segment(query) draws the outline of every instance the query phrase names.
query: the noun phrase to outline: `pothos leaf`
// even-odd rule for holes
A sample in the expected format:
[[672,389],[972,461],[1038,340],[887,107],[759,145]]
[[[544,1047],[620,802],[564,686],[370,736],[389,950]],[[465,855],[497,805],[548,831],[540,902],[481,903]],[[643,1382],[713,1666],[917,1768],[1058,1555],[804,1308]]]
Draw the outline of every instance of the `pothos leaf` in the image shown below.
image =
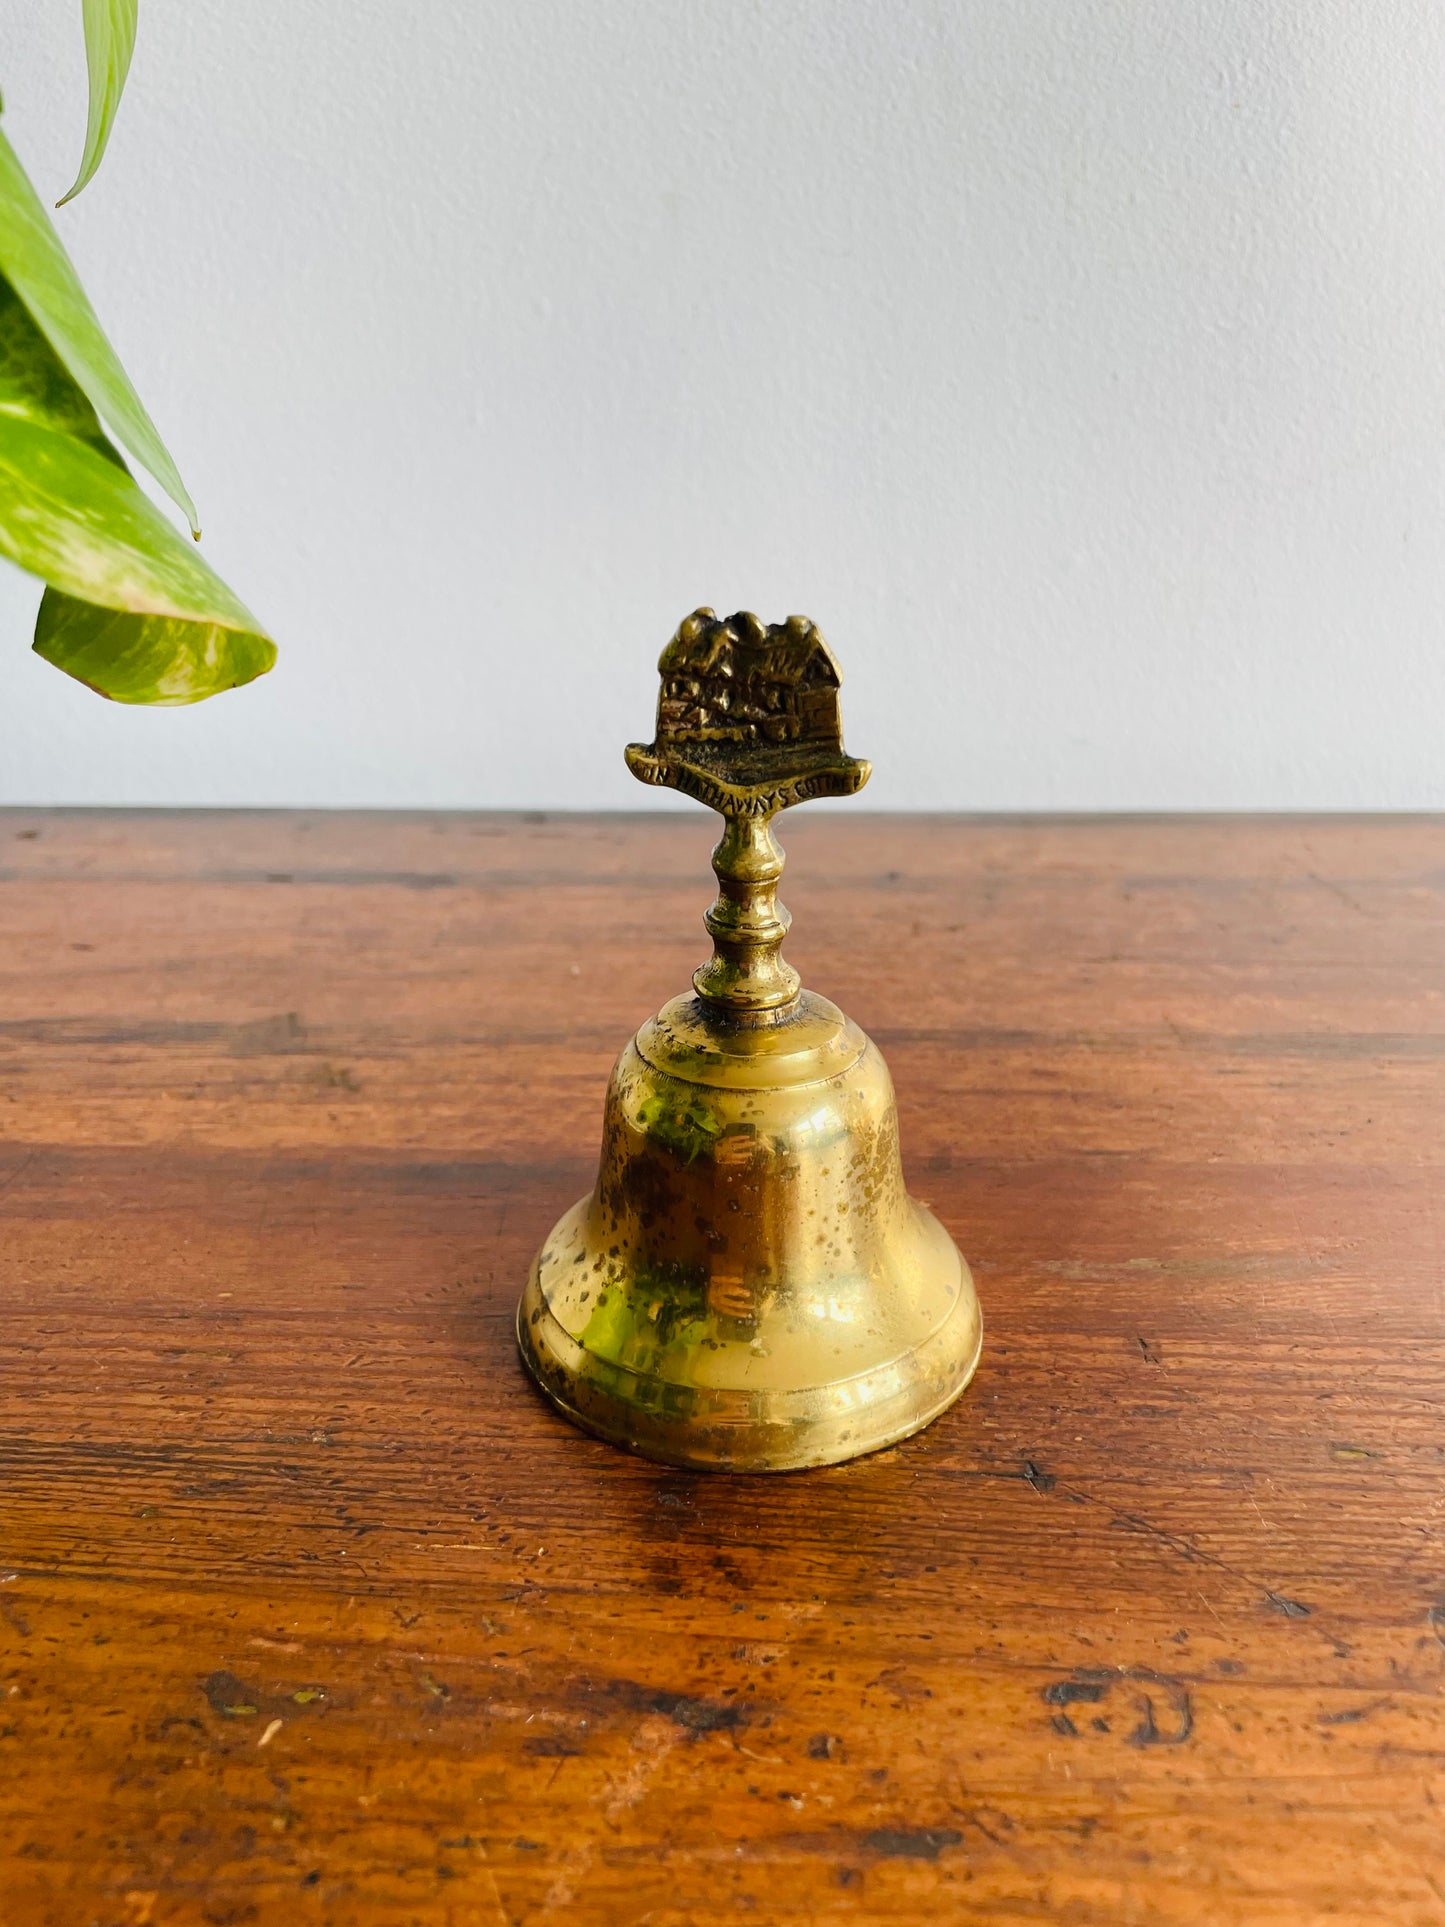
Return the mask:
[[0,268],[69,375],[126,450],[145,467],[187,517],[193,532],[199,532],[194,505],[155,427],[105,335],[50,218],[4,134],[0,132]]
[[80,441],[0,411],[0,552],[52,585],[108,607],[132,612],[217,620],[238,628],[260,627],[197,551],[171,524],[122,467]]
[[62,206],[76,196],[92,178],[104,155],[129,70],[136,34],[137,0],[82,0],[89,83],[88,123],[83,157],[75,182],[57,205]]
[[192,702],[252,679],[271,667],[276,649],[249,611],[137,485],[102,429],[96,413],[11,285],[0,279],[0,552],[50,585],[42,601],[34,648],[48,660],[116,701],[169,704]]
[[43,658],[114,701],[155,706],[189,704],[251,681],[271,668],[276,656],[275,644],[257,630],[240,630],[220,624],[116,611],[82,601],[51,588],[42,597],[33,647]]

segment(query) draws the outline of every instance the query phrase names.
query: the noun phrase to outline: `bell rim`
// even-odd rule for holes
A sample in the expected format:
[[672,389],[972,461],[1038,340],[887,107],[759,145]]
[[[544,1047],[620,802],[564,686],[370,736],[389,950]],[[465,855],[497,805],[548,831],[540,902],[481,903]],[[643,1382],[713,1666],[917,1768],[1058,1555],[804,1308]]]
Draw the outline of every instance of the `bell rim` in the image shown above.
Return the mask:
[[[644,1375],[586,1352],[555,1316],[542,1290],[539,1263],[535,1260],[516,1314],[516,1337],[522,1361],[534,1385],[562,1416],[587,1433],[656,1462],[687,1469],[747,1475],[816,1469],[885,1450],[927,1427],[961,1397],[976,1373],[983,1347],[982,1313],[967,1262],[954,1245],[960,1272],[958,1290],[945,1316],[926,1337],[904,1351],[857,1372],[813,1386],[757,1391],[666,1385],[669,1410],[661,1414],[621,1391],[647,1382]],[[809,1412],[827,1393],[847,1386],[865,1390],[878,1388],[843,1412]],[[719,1416],[730,1403],[735,1414],[751,1407],[745,1420]]]

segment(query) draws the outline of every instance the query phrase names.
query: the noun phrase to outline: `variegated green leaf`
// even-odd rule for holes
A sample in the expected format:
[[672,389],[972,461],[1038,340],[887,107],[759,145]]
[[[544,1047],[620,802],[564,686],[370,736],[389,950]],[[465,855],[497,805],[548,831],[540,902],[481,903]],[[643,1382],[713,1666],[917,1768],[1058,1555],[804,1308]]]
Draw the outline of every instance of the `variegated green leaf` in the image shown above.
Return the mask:
[[137,0],[82,0],[89,83],[89,105],[85,147],[77,178],[58,206],[74,198],[94,175],[104,154],[129,71],[136,33]]
[[85,443],[0,410],[0,550],[26,570],[67,591],[116,609],[219,620],[241,628],[258,626],[194,546],[190,545],[134,482],[126,470]]
[[4,134],[0,132],[0,268],[69,375],[127,451],[146,468],[187,517],[193,531],[198,528],[194,506],[170,456],[103,331],[52,222]]
[[270,669],[276,657],[275,645],[259,631],[160,616],[141,616],[77,600],[52,588],[42,597],[33,647],[42,657],[112,700],[156,706],[189,704],[251,681]]
[[254,617],[133,480],[91,407],[13,289],[0,280],[0,552],[50,585],[41,607],[34,646],[46,659],[117,701],[170,704],[192,702],[250,680],[271,667],[276,650]]

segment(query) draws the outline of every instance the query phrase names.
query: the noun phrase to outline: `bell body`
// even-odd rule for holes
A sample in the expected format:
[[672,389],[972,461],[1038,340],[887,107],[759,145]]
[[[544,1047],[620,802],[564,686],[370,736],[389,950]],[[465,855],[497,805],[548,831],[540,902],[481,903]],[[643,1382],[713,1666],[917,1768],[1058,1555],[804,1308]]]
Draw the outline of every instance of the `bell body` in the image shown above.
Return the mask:
[[825,1465],[884,1447],[924,1426],[962,1392],[978,1362],[982,1323],[969,1269],[945,1229],[904,1189],[892,1084],[879,1050],[829,1002],[803,990],[783,1010],[726,1013],[700,995],[675,998],[622,1052],[608,1088],[598,1185],[559,1221],[534,1262],[517,1318],[522,1355],[542,1390],[578,1425],[657,1460],[699,1468],[753,1473]]

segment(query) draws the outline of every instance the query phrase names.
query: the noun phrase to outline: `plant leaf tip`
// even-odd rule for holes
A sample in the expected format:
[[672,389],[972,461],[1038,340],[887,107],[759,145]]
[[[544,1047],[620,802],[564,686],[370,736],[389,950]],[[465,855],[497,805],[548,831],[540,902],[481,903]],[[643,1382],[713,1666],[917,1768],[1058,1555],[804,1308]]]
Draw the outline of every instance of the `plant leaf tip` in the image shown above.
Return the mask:
[[101,154],[97,153],[93,157],[87,157],[88,164],[83,163],[81,170],[67,192],[54,204],[57,211],[73,201],[88,184],[98,170]]

